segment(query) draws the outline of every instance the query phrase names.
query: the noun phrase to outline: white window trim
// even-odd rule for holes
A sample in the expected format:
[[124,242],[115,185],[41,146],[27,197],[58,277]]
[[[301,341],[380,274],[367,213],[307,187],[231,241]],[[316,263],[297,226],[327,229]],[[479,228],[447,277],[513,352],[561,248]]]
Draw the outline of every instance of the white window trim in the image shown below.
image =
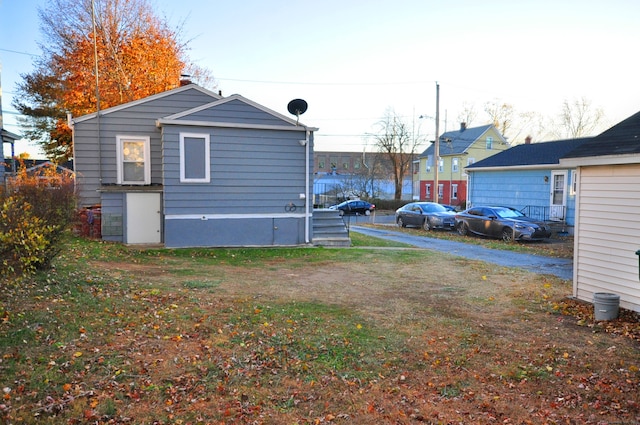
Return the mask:
[[571,170],[570,177],[571,178],[570,195],[575,195],[577,190],[577,171],[575,170]]
[[[117,153],[117,164],[116,162],[117,173],[116,180],[117,184],[136,185],[147,185],[151,184],[151,175],[150,152],[150,136],[140,136],[116,135]],[[130,141],[128,140],[139,141],[144,141],[144,181],[125,181],[123,174],[123,164],[124,160],[123,149],[123,141]]]
[[492,150],[493,142],[493,137],[489,136],[490,137],[487,137],[485,141],[486,145],[486,150]]
[[452,171],[453,173],[457,173],[459,170],[459,158],[452,158]]
[[[206,133],[180,133],[180,183],[210,183],[210,135]],[[185,178],[185,167],[184,142],[185,138],[196,138],[205,140],[205,178]]]

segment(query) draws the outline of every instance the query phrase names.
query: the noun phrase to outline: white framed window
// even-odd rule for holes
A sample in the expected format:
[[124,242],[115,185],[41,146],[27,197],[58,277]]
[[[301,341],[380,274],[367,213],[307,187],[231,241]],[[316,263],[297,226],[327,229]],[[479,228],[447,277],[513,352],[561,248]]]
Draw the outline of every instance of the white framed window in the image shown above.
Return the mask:
[[210,183],[210,138],[209,134],[190,133],[180,133],[180,182],[189,183]]
[[150,138],[147,136],[138,136],[116,135],[117,155],[117,183],[131,185],[146,185],[151,184],[150,157]]
[[492,150],[493,140],[493,138],[491,137],[487,137],[486,140],[486,150]]
[[451,199],[458,199],[458,184],[452,184],[451,193]]
[[438,171],[440,172],[444,172],[444,162],[443,158],[439,158],[438,163]]
[[475,163],[475,159],[473,158],[467,158],[467,166],[471,165]]
[[577,191],[577,174],[576,170],[572,170],[570,176],[571,180],[571,184],[570,195],[575,195]]
[[444,184],[439,184],[438,187],[438,198],[441,199],[443,198],[444,188]]
[[429,184],[427,184],[425,190],[426,199],[431,199],[431,185]]
[[453,173],[457,173],[459,170],[459,158],[452,158],[452,171]]

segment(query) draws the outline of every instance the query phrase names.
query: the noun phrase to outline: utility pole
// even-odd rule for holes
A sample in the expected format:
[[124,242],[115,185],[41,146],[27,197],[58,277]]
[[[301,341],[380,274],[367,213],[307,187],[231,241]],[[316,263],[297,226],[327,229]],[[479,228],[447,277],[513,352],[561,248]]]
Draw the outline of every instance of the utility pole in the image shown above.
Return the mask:
[[436,81],[436,104],[435,127],[434,157],[434,185],[433,196],[434,202],[439,203],[439,184],[438,180],[439,164],[439,85]]

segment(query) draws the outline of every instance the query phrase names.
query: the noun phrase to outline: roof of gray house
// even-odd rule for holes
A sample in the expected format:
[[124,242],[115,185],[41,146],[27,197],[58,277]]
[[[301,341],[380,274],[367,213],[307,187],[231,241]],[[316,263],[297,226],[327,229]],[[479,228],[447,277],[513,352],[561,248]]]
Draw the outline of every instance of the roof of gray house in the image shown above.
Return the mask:
[[[440,155],[452,155],[464,153],[470,146],[493,126],[489,124],[483,126],[467,128],[462,124],[460,129],[456,131],[451,131],[443,133],[440,137],[439,152]],[[433,154],[434,146],[432,143],[419,157],[425,157]],[[502,143],[507,141],[501,138]]]
[[466,167],[466,169],[475,169],[493,167],[528,166],[550,164],[548,165],[559,164],[559,161],[564,155],[592,139],[590,138],[580,138],[578,139],[572,139],[556,141],[517,145],[475,163]]
[[640,112],[639,112],[624,120],[597,136],[568,153],[562,158],[574,158],[613,155],[636,154],[640,153]]
[[3,142],[11,143],[17,140],[21,139],[21,136],[17,134],[11,132],[1,127],[0,132],[0,136]]
[[[195,84],[188,84],[166,91],[149,96],[133,101],[125,103],[101,110],[99,115],[103,116],[129,108],[138,105],[144,104],[157,99],[161,99],[169,96],[173,94],[185,91],[194,90],[194,89],[202,93],[215,99],[222,99],[222,96],[206,89]],[[96,112],[88,114],[73,119],[73,123],[79,123],[96,117],[97,113]]]
[[[254,128],[277,127],[281,130],[289,130],[293,129],[297,130],[301,127],[309,131],[317,131],[319,128],[312,127],[308,127],[291,117],[286,116],[279,113],[240,95],[235,94],[226,98],[222,98],[206,104],[168,116],[160,118],[155,121],[159,124],[208,125],[214,124],[218,126],[223,125],[249,127]],[[237,111],[245,105],[254,108],[251,118],[251,122],[237,117]],[[217,120],[213,123],[209,121],[213,118],[205,111],[212,111],[218,109]]]

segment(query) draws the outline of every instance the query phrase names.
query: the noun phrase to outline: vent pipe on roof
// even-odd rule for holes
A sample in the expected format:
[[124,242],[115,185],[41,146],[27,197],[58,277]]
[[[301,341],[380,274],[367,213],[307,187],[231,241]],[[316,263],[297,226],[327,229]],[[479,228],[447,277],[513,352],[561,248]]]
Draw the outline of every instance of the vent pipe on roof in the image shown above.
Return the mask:
[[525,137],[525,144],[531,144],[532,139],[533,138],[529,135]]
[[460,125],[460,132],[464,132],[462,131],[466,130],[467,125],[466,122],[461,122]]

